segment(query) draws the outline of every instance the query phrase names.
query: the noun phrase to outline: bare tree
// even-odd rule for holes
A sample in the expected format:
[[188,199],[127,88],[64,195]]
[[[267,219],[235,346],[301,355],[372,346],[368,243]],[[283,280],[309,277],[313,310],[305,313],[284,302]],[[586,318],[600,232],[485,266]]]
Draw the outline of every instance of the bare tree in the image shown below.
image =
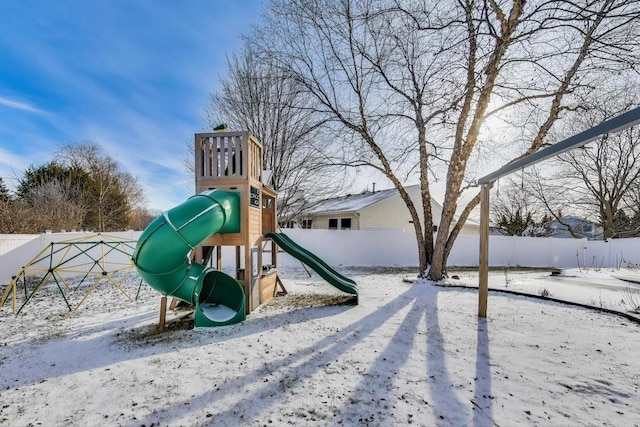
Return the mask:
[[123,230],[128,225],[131,209],[141,207],[145,201],[144,194],[135,177],[129,173],[122,170],[116,161],[102,153],[101,149],[96,143],[66,144],[56,154],[56,159],[71,167],[83,170],[89,175],[92,184],[87,193],[87,199],[89,211],[85,226],[101,231]]
[[520,184],[514,180],[509,180],[504,184],[500,184],[492,201],[490,208],[491,221],[497,226],[502,234],[512,236],[529,236],[540,237],[548,234],[548,225],[550,218],[547,214],[546,210],[528,189],[529,183],[525,189],[524,175]]
[[143,208],[135,208],[132,209],[128,225],[128,228],[134,230],[144,230],[157,216],[157,214],[154,214]]
[[[438,281],[445,275],[446,261],[455,240],[469,214],[479,201],[478,194],[464,207],[459,206],[459,199],[475,178],[468,170],[469,161],[476,159],[485,142],[481,131],[487,117],[501,115],[524,132],[530,144],[512,149],[515,158],[535,152],[547,142],[547,136],[554,123],[577,106],[575,94],[587,90],[604,76],[632,71],[638,61],[635,45],[639,32],[639,13],[637,0],[597,0],[581,3],[566,1],[489,1],[423,2],[331,0],[273,0],[264,18],[264,23],[250,38],[252,50],[300,83],[314,102],[307,107],[324,116],[327,126],[340,133],[344,142],[344,165],[372,167],[384,173],[399,191],[411,214],[417,238],[421,274]],[[446,192],[437,237],[433,240],[430,184],[443,165],[446,172]],[[422,191],[422,205],[415,206],[404,189],[402,180],[409,174],[418,175]],[[419,221],[418,209],[424,212],[424,224]]]
[[47,229],[54,230],[61,230],[76,229],[81,227],[88,211],[85,200],[85,195],[90,181],[87,174],[80,169],[62,165],[53,161],[44,164],[27,168],[19,180],[15,197],[7,200],[3,207],[2,227],[12,232],[39,233]]
[[640,179],[632,184],[630,190],[625,197],[625,203],[628,208],[629,214],[628,213],[629,223],[624,227],[617,227],[617,229],[623,229],[622,234],[619,230],[618,234],[622,237],[635,237],[640,236]]
[[30,192],[26,202],[30,208],[29,212],[30,218],[28,222],[35,232],[44,232],[47,228],[55,231],[81,229],[87,210],[83,197],[77,197],[77,192],[72,182],[50,181],[43,183],[38,187],[34,189]]
[[[580,238],[579,233],[575,230],[570,222],[566,221],[564,215],[568,213],[573,214],[577,214],[584,218],[588,217],[588,211],[581,208],[581,201],[583,201],[585,193],[579,183],[575,182],[571,185],[566,181],[558,179],[556,170],[552,168],[551,177],[547,174],[543,174],[538,168],[533,167],[529,169],[527,184],[527,192],[534,197],[552,219],[564,227],[573,238]],[[567,191],[571,187],[574,191]]]
[[30,221],[31,215],[29,207],[27,204],[19,200],[5,200],[0,202],[0,233],[5,234],[25,234],[39,232],[43,230],[33,231],[36,229],[31,226],[32,221]]
[[220,89],[211,95],[211,101],[205,115],[212,129],[223,122],[232,130],[248,130],[263,143],[264,168],[271,171],[270,184],[279,192],[278,207],[279,220],[286,220],[298,214],[314,202],[339,192],[344,184],[344,177],[339,168],[327,162],[328,146],[324,137],[318,131],[321,123],[317,114],[305,107],[309,104],[309,94],[305,93],[297,82],[268,63],[259,62],[253,52],[246,45],[243,50],[227,58],[226,75],[220,79]]
[[[597,217],[603,228],[603,238],[618,237],[618,232],[628,232],[620,223],[616,224],[616,218],[620,215],[625,215],[618,213],[625,207],[628,200],[633,197],[632,193],[640,177],[640,127],[634,127],[610,136],[605,136],[579,150],[574,150],[558,157],[564,166],[557,176],[565,186],[565,199],[574,195],[574,200],[578,199],[581,205],[597,213]],[[608,108],[586,111],[585,115],[598,122],[603,121],[614,116]]]
[[69,179],[44,181],[33,187],[21,199],[0,201],[0,232],[9,234],[16,233],[41,233],[48,229],[55,231],[81,229],[87,210],[83,202],[82,197],[78,197],[78,187]]

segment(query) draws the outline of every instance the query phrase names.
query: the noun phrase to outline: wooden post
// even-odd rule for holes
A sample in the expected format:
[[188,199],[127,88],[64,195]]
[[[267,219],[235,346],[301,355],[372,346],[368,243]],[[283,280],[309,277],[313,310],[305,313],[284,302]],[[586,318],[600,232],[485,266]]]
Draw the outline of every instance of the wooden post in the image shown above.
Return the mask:
[[166,321],[167,297],[162,295],[161,299],[160,308],[159,325],[162,329],[165,325]]
[[481,187],[480,229],[479,266],[479,295],[478,316],[482,318],[486,318],[488,297],[488,271],[489,231],[489,196],[490,184],[483,184]]
[[277,290],[278,284],[282,290],[282,294],[287,296],[288,292],[284,286],[284,285],[279,277],[276,272],[276,286],[274,286],[274,291],[273,296],[276,296],[277,294]]
[[[241,268],[241,260],[240,247],[238,246],[236,246],[236,253],[235,257],[236,263],[236,279],[239,279],[238,275],[239,271]],[[244,275],[243,278],[244,280]]]
[[[276,244],[271,239],[271,248],[272,260],[272,264],[277,270],[278,266],[278,248]],[[278,230],[274,230],[275,233]]]

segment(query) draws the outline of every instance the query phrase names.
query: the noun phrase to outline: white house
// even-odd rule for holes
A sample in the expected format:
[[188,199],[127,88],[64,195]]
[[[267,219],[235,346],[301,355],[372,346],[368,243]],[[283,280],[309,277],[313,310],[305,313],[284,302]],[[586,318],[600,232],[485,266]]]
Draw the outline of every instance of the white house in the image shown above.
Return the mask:
[[586,238],[591,240],[596,239],[602,239],[603,233],[603,227],[598,224],[588,220],[573,216],[567,216],[562,218],[562,222],[555,220],[549,223],[548,227],[549,231],[548,237],[565,238],[573,238],[574,236],[570,233],[566,224],[568,224],[572,229],[575,235],[579,238]]
[[[414,231],[410,214],[397,189],[390,189],[343,196],[321,201],[285,225],[289,228],[301,228],[347,230],[382,229],[397,229],[403,231]],[[420,220],[424,221],[421,206],[419,185],[404,187],[418,209]],[[435,233],[441,217],[442,206],[432,198],[432,213]],[[472,221],[467,222],[460,233],[467,234],[477,234],[480,226]]]

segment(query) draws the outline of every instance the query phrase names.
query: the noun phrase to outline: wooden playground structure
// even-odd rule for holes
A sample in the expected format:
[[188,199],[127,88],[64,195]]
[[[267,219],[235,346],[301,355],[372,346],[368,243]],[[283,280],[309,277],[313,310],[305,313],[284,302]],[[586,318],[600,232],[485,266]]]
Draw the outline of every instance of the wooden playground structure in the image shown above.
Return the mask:
[[[246,304],[246,314],[250,313],[263,303],[275,296],[279,287],[281,293],[287,293],[277,273],[277,245],[264,235],[277,231],[277,217],[276,212],[277,192],[268,186],[268,171],[263,170],[263,146],[250,132],[212,132],[195,134],[195,194],[208,190],[224,190],[240,192],[240,231],[236,233],[218,233],[207,238],[194,252],[193,257],[198,262],[219,270],[223,269],[222,247],[232,245],[235,249],[235,278],[244,288],[247,299]],[[167,305],[166,297],[161,297],[160,326],[164,325]],[[174,308],[177,302],[174,298],[169,308]]]
[[[269,186],[269,171],[263,170],[263,146],[248,132],[195,133],[195,195],[155,218],[136,240],[109,242],[104,236],[82,242],[64,242],[64,246],[51,245],[16,276],[0,301],[0,308],[11,294],[13,311],[18,313],[30,298],[50,281],[54,282],[70,310],[79,307],[102,281],[108,281],[130,300],[134,300],[110,274],[112,270],[125,277],[135,267],[141,280],[137,288],[139,293],[142,280],[161,293],[159,324],[165,326],[167,311],[167,297],[173,298],[169,309],[175,309],[180,300],[195,308],[195,327],[222,326],[240,322],[258,307],[275,296],[288,293],[278,275],[278,249],[283,250],[312,269],[330,284],[358,299],[358,287],[356,282],[342,274],[277,230],[277,192]],[[71,294],[84,288],[76,284],[74,289],[66,283],[64,273],[86,273],[80,284],[91,275],[97,278],[77,304],[68,299]],[[17,299],[19,284],[23,287],[24,303],[17,309]],[[115,266],[112,258],[119,254],[125,260]],[[28,275],[41,275],[40,281],[27,280]],[[84,270],[70,268],[80,262]],[[227,259],[223,264],[223,247]]]

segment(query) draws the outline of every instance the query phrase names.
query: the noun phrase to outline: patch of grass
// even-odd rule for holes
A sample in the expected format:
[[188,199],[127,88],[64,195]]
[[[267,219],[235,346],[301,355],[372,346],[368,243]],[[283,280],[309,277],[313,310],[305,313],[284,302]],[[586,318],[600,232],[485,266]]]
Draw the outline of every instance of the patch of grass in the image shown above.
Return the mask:
[[640,290],[627,286],[623,293],[623,299],[621,302],[624,307],[631,313],[640,314]]
[[355,305],[355,297],[351,295],[338,295],[316,294],[298,294],[294,295],[291,294],[274,298],[264,304],[262,309],[265,310],[287,308],[309,308],[326,306]]
[[127,347],[144,347],[160,343],[179,340],[183,337],[175,332],[188,331],[194,329],[194,317],[188,314],[167,322],[163,328],[156,323],[138,328],[127,330],[117,334],[115,343],[123,345]]

